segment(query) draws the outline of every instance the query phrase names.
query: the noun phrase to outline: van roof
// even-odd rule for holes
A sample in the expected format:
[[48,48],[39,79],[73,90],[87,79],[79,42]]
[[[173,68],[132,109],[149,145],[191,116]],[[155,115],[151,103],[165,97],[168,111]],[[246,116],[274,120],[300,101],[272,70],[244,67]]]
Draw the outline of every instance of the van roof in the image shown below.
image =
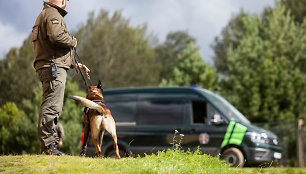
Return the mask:
[[[187,93],[193,94],[197,93],[198,95],[200,91],[200,88],[186,87],[131,87],[129,88],[124,88],[106,89],[105,88],[104,93],[109,94],[130,94],[149,93],[182,93],[189,94]],[[205,91],[207,91],[206,89]]]

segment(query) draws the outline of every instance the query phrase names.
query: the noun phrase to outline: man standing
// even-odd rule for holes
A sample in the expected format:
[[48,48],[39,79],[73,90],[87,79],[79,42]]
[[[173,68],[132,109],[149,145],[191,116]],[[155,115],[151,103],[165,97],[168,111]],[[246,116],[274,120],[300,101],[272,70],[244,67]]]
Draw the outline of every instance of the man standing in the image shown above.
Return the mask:
[[78,66],[83,70],[90,71],[85,65],[73,63],[72,49],[77,46],[77,40],[69,34],[64,18],[67,12],[65,11],[67,0],[49,0],[49,2],[44,2],[44,8],[37,18],[32,31],[32,41],[34,45],[34,57],[35,55],[34,67],[42,84],[43,91],[42,102],[39,115],[38,124],[38,136],[41,142],[42,153],[49,155],[56,155],[60,156],[65,154],[59,151],[56,145],[58,140],[55,131],[59,116],[61,115],[63,105],[65,85],[66,82],[67,70]]

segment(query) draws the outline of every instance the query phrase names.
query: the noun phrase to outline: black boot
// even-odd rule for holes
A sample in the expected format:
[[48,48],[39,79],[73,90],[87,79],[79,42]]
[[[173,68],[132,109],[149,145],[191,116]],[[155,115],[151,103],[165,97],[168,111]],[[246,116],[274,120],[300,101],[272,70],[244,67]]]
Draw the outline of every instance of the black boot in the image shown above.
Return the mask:
[[55,145],[52,144],[50,145],[46,148],[42,150],[42,154],[51,155],[62,156],[66,155],[65,154],[57,149]]

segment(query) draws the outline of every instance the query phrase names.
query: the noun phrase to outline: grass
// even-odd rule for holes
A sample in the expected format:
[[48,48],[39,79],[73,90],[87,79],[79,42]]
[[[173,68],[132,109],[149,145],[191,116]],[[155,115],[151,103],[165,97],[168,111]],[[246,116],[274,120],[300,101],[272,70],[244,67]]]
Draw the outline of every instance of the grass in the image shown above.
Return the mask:
[[243,171],[244,174],[305,174],[306,172],[306,168],[276,168],[273,167],[269,168],[245,168],[237,170],[239,171]]
[[91,158],[72,156],[65,156],[59,157],[55,156],[37,155],[9,156],[0,156],[0,173],[77,173],[100,173],[115,174],[119,173],[126,174],[141,173],[149,174],[153,173],[155,174],[196,173],[194,174],[203,173],[217,173],[215,174],[224,173],[240,173],[259,174],[263,173],[268,174],[277,174],[281,173],[288,174],[295,173],[299,174],[306,173],[306,169],[292,168],[231,168],[217,157],[212,157],[208,155],[203,155],[199,154],[199,151],[193,152],[184,152],[180,150],[170,150],[157,153],[156,155],[146,155],[145,157],[117,159],[103,158]]
[[155,155],[146,155],[145,157],[117,159],[103,158],[90,158],[71,156],[63,156],[63,157],[39,155],[9,156],[0,156],[0,173],[77,173],[143,173],[167,173],[171,174],[180,173],[241,173],[241,171],[231,168],[216,157],[212,157],[208,155],[200,155],[198,151],[194,152],[185,152],[178,150],[167,150],[169,151],[160,152]]

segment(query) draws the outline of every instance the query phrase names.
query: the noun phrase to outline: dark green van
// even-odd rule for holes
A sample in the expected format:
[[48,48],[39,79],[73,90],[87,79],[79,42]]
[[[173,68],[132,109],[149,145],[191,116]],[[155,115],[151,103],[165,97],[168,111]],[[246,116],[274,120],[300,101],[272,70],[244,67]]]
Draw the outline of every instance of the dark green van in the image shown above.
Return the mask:
[[[257,127],[253,125],[236,109],[222,97],[208,90],[197,88],[180,87],[164,88],[154,87],[156,88],[133,88],[111,89],[104,91],[105,104],[109,107],[116,122],[117,127],[118,143],[121,156],[134,156],[153,153],[162,150],[173,147],[173,137],[176,129],[182,136],[182,140],[180,145],[184,148],[194,150],[198,148],[206,154],[215,155],[221,154],[220,157],[233,166],[241,166],[268,162],[270,164],[273,162],[278,163],[282,158],[280,143],[278,137],[271,132]],[[102,154],[110,157],[114,155],[113,144],[111,138],[105,134],[102,147]],[[86,154],[90,156],[94,155],[95,148],[89,144]]]

